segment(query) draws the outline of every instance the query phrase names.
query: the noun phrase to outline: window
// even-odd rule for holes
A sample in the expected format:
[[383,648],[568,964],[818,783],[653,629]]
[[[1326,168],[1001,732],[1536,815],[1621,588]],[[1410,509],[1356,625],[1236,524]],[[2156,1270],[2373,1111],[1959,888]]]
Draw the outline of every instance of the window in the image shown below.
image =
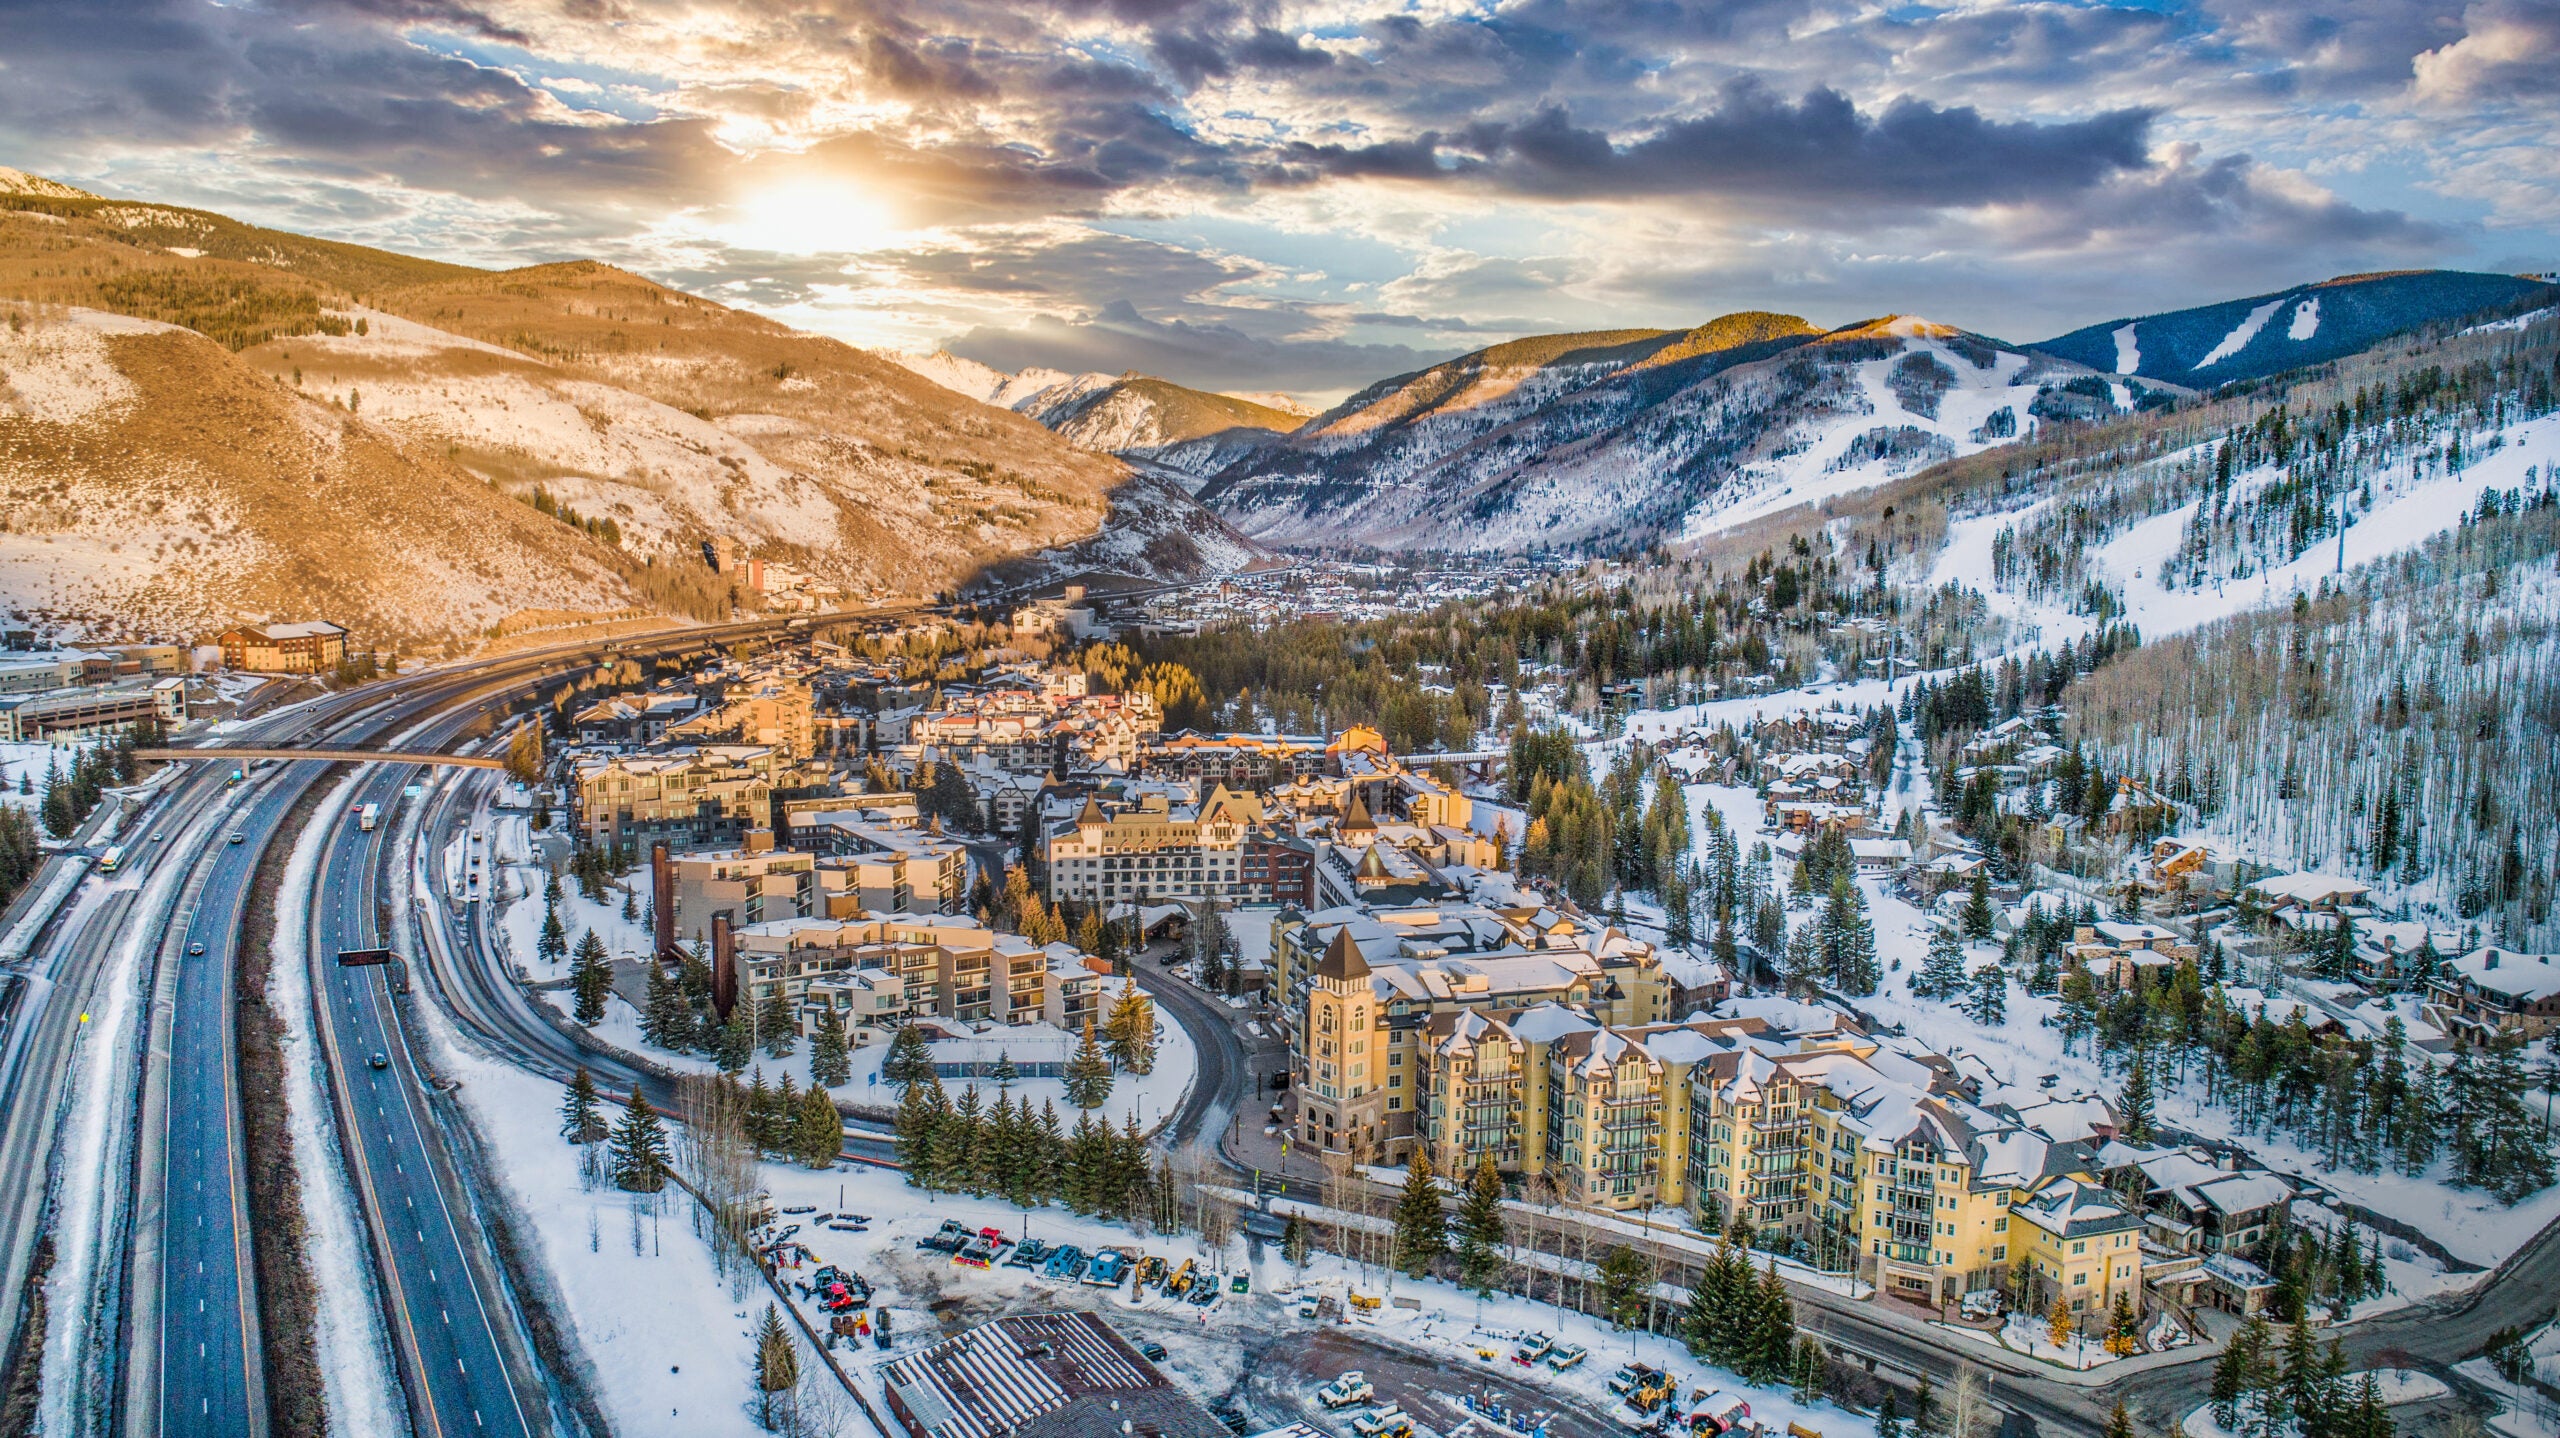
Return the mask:
[[2077,1287],[2087,1286],[2088,1274],[2084,1272],[2073,1275],[2072,1280],[2072,1286]]
[[1389,1111],[1402,1111],[1402,1100],[1400,1096],[1391,1095],[1388,1099],[1386,1106]]
[[2003,1232],[2007,1231],[2009,1221],[2005,1214],[1994,1221],[1993,1228],[1995,1232]]
[[2005,1244],[1993,1248],[1991,1257],[1994,1262],[2005,1262],[2006,1256]]
[[2073,1242],[2071,1250],[2072,1254],[2076,1256],[2085,1253],[2087,1245],[2085,1240]]

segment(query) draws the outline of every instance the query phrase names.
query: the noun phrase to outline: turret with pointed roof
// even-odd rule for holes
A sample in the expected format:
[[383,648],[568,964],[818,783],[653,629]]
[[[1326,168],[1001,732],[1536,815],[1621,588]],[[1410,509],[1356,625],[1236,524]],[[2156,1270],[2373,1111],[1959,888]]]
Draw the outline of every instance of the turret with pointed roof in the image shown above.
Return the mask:
[[1367,979],[1372,971],[1350,933],[1350,925],[1346,924],[1338,928],[1324,955],[1313,970],[1313,977],[1318,981],[1332,980],[1346,983]]

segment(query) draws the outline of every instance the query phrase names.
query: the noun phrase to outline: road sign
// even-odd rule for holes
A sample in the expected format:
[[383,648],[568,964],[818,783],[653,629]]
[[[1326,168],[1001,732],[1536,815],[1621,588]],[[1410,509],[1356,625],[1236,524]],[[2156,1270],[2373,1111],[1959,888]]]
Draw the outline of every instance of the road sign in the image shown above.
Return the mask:
[[384,948],[342,950],[338,956],[338,963],[342,966],[380,966],[389,964],[395,957],[392,950]]

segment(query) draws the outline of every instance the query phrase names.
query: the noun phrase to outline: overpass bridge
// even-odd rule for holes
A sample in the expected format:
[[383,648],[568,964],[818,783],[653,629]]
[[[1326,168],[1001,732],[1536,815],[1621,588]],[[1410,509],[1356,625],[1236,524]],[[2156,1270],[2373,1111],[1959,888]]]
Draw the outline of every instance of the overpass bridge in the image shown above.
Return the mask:
[[504,770],[505,762],[501,758],[354,746],[320,746],[292,748],[226,747],[146,748],[134,751],[139,759],[180,762],[190,761],[317,760],[333,762],[384,763]]

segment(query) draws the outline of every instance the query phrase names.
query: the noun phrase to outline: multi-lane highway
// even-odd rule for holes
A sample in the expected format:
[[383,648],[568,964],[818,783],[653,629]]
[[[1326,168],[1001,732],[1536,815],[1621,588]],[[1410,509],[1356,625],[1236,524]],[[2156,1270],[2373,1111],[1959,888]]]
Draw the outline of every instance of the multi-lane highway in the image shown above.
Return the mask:
[[314,891],[310,921],[315,1027],[342,1127],[346,1162],[383,1276],[385,1318],[418,1435],[530,1435],[546,1405],[541,1392],[519,1392],[517,1378],[529,1365],[514,1342],[507,1297],[494,1283],[477,1225],[426,1112],[422,1073],[392,1007],[395,967],[337,963],[340,954],[386,947],[379,925],[387,825],[366,831],[352,817],[369,803],[390,814],[412,775],[395,767],[366,770],[328,841]]
[[[330,766],[303,760],[257,774],[241,815],[208,839],[207,871],[191,895],[171,990],[152,1018],[151,1041],[165,1056],[141,1146],[123,1402],[128,1433],[253,1438],[267,1431],[234,1058],[232,984],[250,880],[296,802]],[[546,1429],[540,1395],[525,1395],[503,1356],[514,1315],[488,1287],[476,1227],[438,1174],[449,1172],[439,1135],[418,1104],[417,1074],[380,992],[366,993],[363,973],[315,988],[315,1004],[325,997],[324,1053],[340,1037],[329,1075],[357,1140],[346,1147],[378,1246],[377,1273],[390,1300],[412,1415],[422,1434]],[[465,670],[439,672],[308,705],[236,737],[247,743],[379,744],[438,715],[456,716],[437,729],[446,738],[480,710],[583,665],[604,649],[642,656],[779,632],[780,624],[759,622],[520,655]],[[314,935],[335,948],[350,934],[373,935],[375,857],[368,834],[362,854],[333,843],[313,914]],[[198,808],[220,794],[219,785],[191,780],[183,791]]]

